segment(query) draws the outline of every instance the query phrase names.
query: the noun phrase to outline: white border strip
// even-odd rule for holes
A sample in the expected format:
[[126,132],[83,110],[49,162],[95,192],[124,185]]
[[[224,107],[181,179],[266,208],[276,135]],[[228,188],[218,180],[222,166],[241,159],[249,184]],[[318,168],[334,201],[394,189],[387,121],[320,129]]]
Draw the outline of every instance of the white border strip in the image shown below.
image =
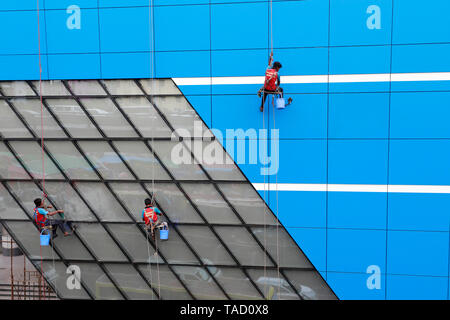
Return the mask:
[[[450,185],[380,185],[358,184],[328,184],[328,191],[333,192],[360,192],[405,193],[418,193],[433,194],[437,193],[442,194],[450,194]],[[327,184],[299,184],[279,183],[278,185],[274,183],[267,184],[259,183],[253,183],[253,185],[258,191],[262,191],[266,190],[270,191],[274,191],[278,189],[278,191],[327,191]]]
[[[378,82],[400,82],[423,81],[450,81],[450,72],[433,72],[431,73],[400,73],[368,74],[347,74],[329,75],[301,75],[281,76],[281,83],[288,84],[303,84],[326,83],[355,83]],[[173,78],[176,84],[180,86],[205,85],[245,85],[262,84],[264,80],[264,76],[242,76],[240,77],[203,77],[181,78]]]

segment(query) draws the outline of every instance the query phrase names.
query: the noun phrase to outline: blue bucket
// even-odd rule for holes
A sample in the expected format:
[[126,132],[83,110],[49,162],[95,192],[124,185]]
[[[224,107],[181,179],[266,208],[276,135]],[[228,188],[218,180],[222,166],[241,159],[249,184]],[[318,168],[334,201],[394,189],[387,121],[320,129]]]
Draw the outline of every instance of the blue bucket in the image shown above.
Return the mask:
[[51,237],[50,234],[51,233],[46,234],[41,233],[45,231],[47,230],[42,230],[40,235],[40,245],[43,246],[48,246],[50,242]]
[[167,229],[160,229],[160,240],[168,240],[169,230]]

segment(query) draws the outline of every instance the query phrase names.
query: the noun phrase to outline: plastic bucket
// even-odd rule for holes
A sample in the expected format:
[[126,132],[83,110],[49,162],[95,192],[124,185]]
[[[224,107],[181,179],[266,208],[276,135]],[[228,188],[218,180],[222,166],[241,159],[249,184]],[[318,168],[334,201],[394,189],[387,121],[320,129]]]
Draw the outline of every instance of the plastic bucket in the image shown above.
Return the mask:
[[285,107],[285,99],[280,97],[281,98],[277,98],[276,101],[276,108],[279,109],[284,109]]
[[41,234],[40,235],[40,245],[43,246],[48,246],[50,242],[51,237],[50,234],[51,233],[45,234],[42,233],[46,230],[42,230]]
[[160,229],[160,240],[168,240],[169,230],[167,229]]

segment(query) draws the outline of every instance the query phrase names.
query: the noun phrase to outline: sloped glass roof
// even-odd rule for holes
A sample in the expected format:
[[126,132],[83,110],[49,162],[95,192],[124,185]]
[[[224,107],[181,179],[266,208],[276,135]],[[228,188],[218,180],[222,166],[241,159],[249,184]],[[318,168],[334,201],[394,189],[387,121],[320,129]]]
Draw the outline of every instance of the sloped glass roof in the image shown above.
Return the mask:
[[[171,79],[89,80],[43,81],[43,93],[45,145],[45,186],[50,204],[65,211],[65,218],[79,226],[71,237],[56,237],[52,246],[39,248],[39,232],[32,221],[33,199],[42,196],[41,123],[39,84],[34,81],[0,81],[0,139],[0,221],[38,270],[42,268],[46,279],[61,299],[337,299],[332,291],[232,160],[220,165],[202,164],[190,142],[194,140],[203,142],[201,148],[220,143],[213,139],[206,125],[201,121],[201,128],[208,131],[203,137],[196,135],[194,125],[201,119]],[[140,219],[144,200],[154,192],[157,204],[170,227],[169,241],[153,241],[148,236]],[[68,266],[77,266],[80,271],[81,288],[72,289],[67,286]],[[177,144],[190,160],[190,164],[174,162],[170,153]],[[277,235],[280,245],[276,246]]]

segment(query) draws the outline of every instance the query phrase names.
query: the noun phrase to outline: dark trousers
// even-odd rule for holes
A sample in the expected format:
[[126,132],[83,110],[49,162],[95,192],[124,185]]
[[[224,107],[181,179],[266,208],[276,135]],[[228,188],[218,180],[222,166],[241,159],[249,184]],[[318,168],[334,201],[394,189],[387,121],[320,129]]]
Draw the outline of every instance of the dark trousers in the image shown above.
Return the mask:
[[51,220],[47,220],[45,223],[46,226],[52,226],[52,230],[53,236],[55,236],[57,232],[57,231],[58,226],[63,233],[68,232],[70,232],[72,229],[72,223],[70,222],[66,222],[62,220],[59,220],[53,219]]
[[260,107],[263,108],[266,100],[267,95],[272,94],[281,94],[282,97],[283,95],[283,89],[281,87],[277,87],[279,88],[275,91],[271,90],[263,89],[263,93],[261,105]]

